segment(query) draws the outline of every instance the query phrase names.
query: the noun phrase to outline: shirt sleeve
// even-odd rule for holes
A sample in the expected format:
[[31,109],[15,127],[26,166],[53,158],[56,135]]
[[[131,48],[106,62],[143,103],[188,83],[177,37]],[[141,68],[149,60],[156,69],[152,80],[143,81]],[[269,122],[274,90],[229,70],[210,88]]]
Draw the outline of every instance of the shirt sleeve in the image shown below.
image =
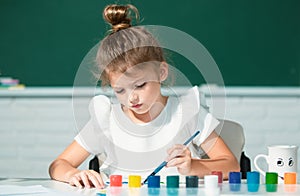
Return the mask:
[[104,147],[106,139],[105,132],[108,129],[110,109],[111,105],[109,100],[107,97],[100,95],[101,96],[97,96],[92,99],[89,105],[89,110],[91,118],[75,138],[75,142],[76,141],[85,149],[90,153],[93,154],[99,154],[103,152],[104,152]]
[[100,154],[103,150],[103,148],[100,143],[100,138],[95,136],[97,136],[97,135],[93,125],[92,119],[90,119],[86,125],[83,128],[77,135],[75,138],[75,142],[76,141],[86,150],[90,153],[93,154]]

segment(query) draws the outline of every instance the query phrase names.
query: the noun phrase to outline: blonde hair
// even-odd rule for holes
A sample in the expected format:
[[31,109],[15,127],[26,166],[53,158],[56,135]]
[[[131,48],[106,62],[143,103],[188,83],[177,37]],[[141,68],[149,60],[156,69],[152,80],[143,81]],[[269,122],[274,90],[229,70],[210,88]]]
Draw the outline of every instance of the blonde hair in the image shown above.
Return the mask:
[[97,52],[96,63],[99,70],[98,78],[100,78],[102,86],[109,85],[109,74],[112,72],[119,72],[123,73],[130,67],[141,63],[153,61],[160,62],[165,61],[164,53],[158,42],[151,33],[144,28],[139,26],[132,26],[132,11],[135,15],[135,19],[139,21],[139,13],[136,7],[132,5],[119,5],[113,4],[105,7],[103,13],[103,17],[106,22],[111,25],[112,29],[110,30],[110,34],[105,37],[101,42]]

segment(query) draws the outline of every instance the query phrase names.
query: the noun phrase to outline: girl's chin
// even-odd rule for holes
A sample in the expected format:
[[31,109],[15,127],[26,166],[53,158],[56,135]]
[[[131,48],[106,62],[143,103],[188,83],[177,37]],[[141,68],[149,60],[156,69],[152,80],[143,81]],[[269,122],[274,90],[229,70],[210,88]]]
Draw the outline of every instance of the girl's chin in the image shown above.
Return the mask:
[[148,115],[149,113],[149,108],[130,108],[131,111],[136,115]]
[[132,112],[137,115],[144,115],[148,113],[149,111],[148,110],[136,109],[131,109]]

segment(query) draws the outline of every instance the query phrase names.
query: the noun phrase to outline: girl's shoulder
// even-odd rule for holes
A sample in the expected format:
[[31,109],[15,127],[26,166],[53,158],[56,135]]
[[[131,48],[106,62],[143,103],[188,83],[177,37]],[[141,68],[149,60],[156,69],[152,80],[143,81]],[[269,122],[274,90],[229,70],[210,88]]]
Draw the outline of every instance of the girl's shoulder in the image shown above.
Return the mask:
[[182,95],[178,97],[178,101],[179,101],[177,105],[178,109],[180,107],[181,112],[185,118],[190,119],[191,119],[196,115],[204,114],[208,112],[209,110],[209,108],[206,103],[204,94],[202,93],[198,87],[199,86],[195,86],[191,88],[187,88],[186,91],[182,93]]
[[92,98],[92,102],[101,103],[107,104],[111,104],[110,98],[104,95],[97,95]]
[[90,113],[101,110],[101,113],[105,113],[110,112],[112,103],[111,102],[110,98],[104,95],[96,95],[98,96],[94,96],[91,100],[89,105],[89,109]]
[[198,86],[194,86],[194,87],[187,89],[187,91],[181,96],[181,100],[182,100],[190,104],[194,104],[194,106],[198,106],[198,107],[202,106],[202,107],[206,108],[208,107],[206,103],[205,94],[202,92],[200,90]]

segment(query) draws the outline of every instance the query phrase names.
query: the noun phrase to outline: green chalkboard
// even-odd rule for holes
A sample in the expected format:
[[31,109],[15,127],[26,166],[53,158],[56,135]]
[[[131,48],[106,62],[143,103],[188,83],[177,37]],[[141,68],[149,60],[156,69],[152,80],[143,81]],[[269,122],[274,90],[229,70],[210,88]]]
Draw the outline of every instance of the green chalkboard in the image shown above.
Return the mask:
[[[92,0],[0,0],[0,73],[4,76],[11,76],[18,79],[27,86],[72,86],[78,68],[85,56],[103,37],[108,29],[102,18],[102,11],[105,5],[117,2],[124,4],[133,3],[139,10],[143,19],[142,25],[162,25],[178,29],[187,33],[195,38],[205,46],[217,64],[223,77],[225,85],[234,86],[300,86],[300,0],[217,0],[213,1],[203,0],[189,0],[185,1],[179,0],[124,1]],[[193,69],[189,60],[175,53],[170,55],[172,63],[178,66],[184,74],[188,75],[194,85],[204,83],[202,76]]]

